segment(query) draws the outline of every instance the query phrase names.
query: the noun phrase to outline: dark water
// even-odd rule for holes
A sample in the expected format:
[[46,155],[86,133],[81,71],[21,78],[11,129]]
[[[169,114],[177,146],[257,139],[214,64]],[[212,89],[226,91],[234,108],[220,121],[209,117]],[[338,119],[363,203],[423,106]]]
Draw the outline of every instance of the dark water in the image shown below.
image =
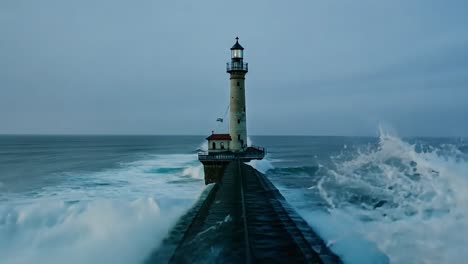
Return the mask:
[[[0,136],[0,253],[3,263],[135,263],[141,261],[162,239],[173,224],[196,200],[204,188],[202,168],[197,160],[196,151],[203,147],[203,136]],[[436,263],[459,262],[468,257],[462,249],[468,246],[468,196],[466,192],[468,185],[467,144],[465,139],[403,139],[382,133],[379,138],[350,137],[252,137],[253,144],[267,147],[269,152],[267,159],[253,164],[258,169],[265,172],[288,200],[318,233],[322,235],[333,250],[349,263]]]
[[190,136],[175,137],[167,136],[48,136],[0,136],[0,180],[3,184],[3,189],[13,192],[38,188],[61,180],[61,175],[65,172],[75,172],[84,173],[119,167],[123,163],[135,161],[143,158],[149,154],[191,154],[199,146],[204,137]]

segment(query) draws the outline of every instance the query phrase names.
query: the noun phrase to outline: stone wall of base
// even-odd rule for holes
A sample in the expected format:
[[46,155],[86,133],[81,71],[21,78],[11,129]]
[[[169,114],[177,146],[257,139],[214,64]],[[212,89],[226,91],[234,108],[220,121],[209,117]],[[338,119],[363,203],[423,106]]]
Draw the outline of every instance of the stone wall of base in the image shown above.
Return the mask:
[[226,167],[229,162],[221,161],[204,161],[203,163],[202,161],[204,168],[204,174],[205,184],[215,183],[220,181],[222,178]]

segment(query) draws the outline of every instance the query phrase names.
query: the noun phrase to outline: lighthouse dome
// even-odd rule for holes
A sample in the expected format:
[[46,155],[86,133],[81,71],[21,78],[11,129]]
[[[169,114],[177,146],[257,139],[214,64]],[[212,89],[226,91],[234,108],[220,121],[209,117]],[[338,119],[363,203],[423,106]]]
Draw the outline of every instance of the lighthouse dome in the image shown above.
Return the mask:
[[239,44],[238,39],[237,37],[236,39],[236,43],[232,46],[231,50],[244,50],[244,48]]

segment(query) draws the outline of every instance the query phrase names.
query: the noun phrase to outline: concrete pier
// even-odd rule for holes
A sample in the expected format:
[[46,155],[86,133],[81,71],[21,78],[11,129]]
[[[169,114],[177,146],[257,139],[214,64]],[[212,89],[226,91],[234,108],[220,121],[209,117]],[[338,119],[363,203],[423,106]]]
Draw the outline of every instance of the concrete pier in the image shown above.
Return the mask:
[[148,259],[147,263],[286,263],[341,263],[338,257],[329,250],[320,238],[295,211],[267,178],[250,166],[237,160],[231,162],[225,166],[223,175],[216,184],[212,184],[197,204],[185,215],[168,236],[163,243]]

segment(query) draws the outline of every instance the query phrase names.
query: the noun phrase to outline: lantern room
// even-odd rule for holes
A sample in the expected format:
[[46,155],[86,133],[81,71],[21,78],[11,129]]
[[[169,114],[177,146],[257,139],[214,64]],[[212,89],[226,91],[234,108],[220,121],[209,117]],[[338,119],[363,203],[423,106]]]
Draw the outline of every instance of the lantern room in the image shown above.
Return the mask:
[[236,37],[236,42],[231,49],[231,58],[234,59],[243,59],[243,52],[244,48],[239,44],[238,39],[240,38]]

